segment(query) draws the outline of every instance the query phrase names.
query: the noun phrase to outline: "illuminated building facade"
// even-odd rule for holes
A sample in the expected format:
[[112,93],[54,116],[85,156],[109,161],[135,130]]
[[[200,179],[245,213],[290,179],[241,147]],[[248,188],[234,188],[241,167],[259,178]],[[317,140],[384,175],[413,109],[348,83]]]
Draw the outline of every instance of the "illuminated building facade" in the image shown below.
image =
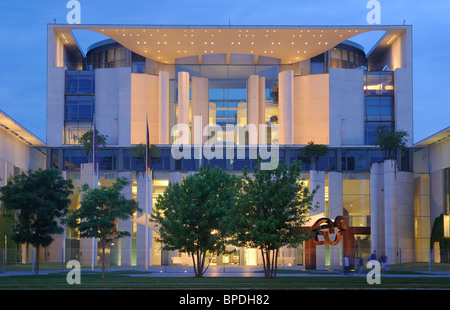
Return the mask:
[[[248,155],[243,159],[224,155],[213,158],[189,156],[176,159],[171,151],[174,144],[207,145],[212,142],[235,147],[233,155],[242,149],[249,155],[251,148],[269,144],[275,148],[280,162],[287,164],[295,160],[302,160],[303,176],[309,186],[322,185],[315,198],[321,207],[310,218],[344,216],[348,226],[355,227],[354,255],[366,257],[375,249],[380,253],[389,250],[391,262],[397,261],[399,249],[404,249],[402,261],[415,260],[414,192],[413,156],[412,26],[218,26],[48,25],[47,165],[61,170],[78,185],[92,183],[92,168],[78,146],[78,137],[92,128],[94,117],[98,131],[108,136],[107,145],[99,151],[100,183],[107,184],[120,175],[132,180],[126,194],[137,199],[142,207],[145,203],[145,181],[134,172],[142,169],[142,162],[130,154],[130,146],[146,142],[146,117],[149,125],[150,141],[161,149],[161,159],[152,163],[153,181],[150,187],[153,202],[170,182],[179,182],[185,175],[207,164],[238,173],[246,166],[252,169],[254,162]],[[120,240],[111,247],[109,254],[111,264],[126,266],[144,266],[143,214],[136,214],[134,220],[117,224],[133,233],[132,237]],[[392,167],[385,163],[371,164],[383,160],[381,151],[374,146],[373,130],[380,125],[409,132],[408,149],[398,152],[396,165]],[[64,245],[66,258],[90,261],[90,240],[81,240],[68,229],[56,246]],[[260,265],[261,261],[255,249],[235,249],[233,254],[210,258],[212,265]],[[150,238],[151,266],[182,264],[187,261],[182,253],[166,252]],[[317,267],[342,266],[342,244],[334,247],[318,246]],[[85,56],[76,43],[76,32],[89,30],[110,37],[91,46]],[[329,146],[329,155],[320,159],[315,168],[303,153],[304,146],[311,141]],[[281,265],[292,266],[304,265],[304,248],[281,250],[279,261]],[[353,37],[372,31],[383,32],[380,40],[370,52],[352,41]],[[75,193],[71,208],[76,208],[79,202],[79,194]],[[190,130],[180,138],[179,124]],[[386,197],[387,187],[396,189]],[[212,133],[213,125],[222,130]],[[238,128],[250,129],[242,134]]]

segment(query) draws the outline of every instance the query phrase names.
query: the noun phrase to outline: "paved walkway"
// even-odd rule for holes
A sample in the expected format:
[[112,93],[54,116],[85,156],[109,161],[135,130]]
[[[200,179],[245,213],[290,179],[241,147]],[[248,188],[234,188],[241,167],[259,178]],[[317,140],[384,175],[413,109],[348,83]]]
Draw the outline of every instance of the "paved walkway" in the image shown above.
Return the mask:
[[[118,272],[123,271],[123,275],[128,275],[132,277],[194,277],[194,272],[191,266],[186,266],[180,267],[174,266],[151,266],[146,273],[144,267],[117,267],[107,268],[107,272]],[[210,266],[204,276],[207,277],[262,277],[263,267],[244,266],[234,267]],[[279,267],[277,277],[312,277],[316,276],[321,277],[332,276],[353,277],[357,276],[366,277],[368,270],[366,269],[360,276],[356,273],[345,274],[339,271],[333,271],[319,270],[315,272],[308,272],[302,267]],[[416,274],[382,274],[382,276],[389,277],[450,277],[450,271],[422,271],[420,275]],[[0,273],[0,277],[9,276],[34,275],[34,271],[6,271]],[[61,270],[40,270],[38,274],[42,275],[61,272]],[[101,272],[101,268],[95,268],[94,272]],[[92,270],[83,268],[82,272],[88,272]],[[289,269],[294,272],[288,274]],[[145,273],[134,273],[136,271]],[[64,272],[69,271],[67,268]]]

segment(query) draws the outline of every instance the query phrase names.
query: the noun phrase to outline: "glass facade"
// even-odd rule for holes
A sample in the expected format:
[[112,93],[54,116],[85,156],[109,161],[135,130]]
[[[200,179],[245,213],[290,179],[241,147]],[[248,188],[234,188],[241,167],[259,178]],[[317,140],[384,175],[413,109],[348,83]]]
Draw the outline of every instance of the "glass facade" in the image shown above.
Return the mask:
[[367,60],[364,52],[361,47],[354,43],[349,41],[344,42],[335,47],[330,51],[331,55],[330,67],[335,68],[354,69],[367,67]]
[[[208,79],[209,104],[209,124],[221,126],[222,131],[221,135],[217,137],[217,141],[227,144],[240,144],[235,128],[230,128],[227,132],[227,125],[231,127],[238,125],[246,126],[248,121],[248,80],[251,75],[257,75],[265,78],[265,120],[266,124],[275,124],[278,120],[278,74],[281,68],[277,65],[175,65],[175,77],[180,72],[188,72],[191,77],[202,77]],[[176,78],[170,81],[170,109],[176,112],[171,114],[170,119],[170,126],[177,124],[177,100],[178,84]],[[268,141],[272,136],[276,142],[276,132],[271,132],[269,126],[268,131]],[[244,145],[249,141],[247,136]],[[174,142],[172,136],[170,143]],[[211,133],[210,138],[215,133]]]
[[444,209],[443,211],[445,215],[450,215],[450,168],[445,168],[443,171],[443,203]]
[[64,118],[65,122],[64,129],[64,144],[79,144],[78,139],[86,132],[92,129],[92,122],[95,109],[95,71],[65,71],[65,95]]
[[364,78],[364,90],[365,96],[364,100],[365,122],[365,145],[373,145],[376,140],[374,133],[378,126],[387,125],[391,130],[395,129],[394,87],[393,72],[385,71],[365,71]]
[[[152,158],[151,165],[153,171],[195,171],[199,169],[200,165],[205,166],[217,167],[229,171],[242,171],[246,165],[251,171],[255,166],[255,160],[250,157],[250,149],[244,146],[245,159],[238,158],[238,150],[234,149],[234,158],[227,158],[227,150],[224,146],[222,159],[217,157],[209,160],[204,157],[200,160],[194,158],[194,152],[192,148],[191,159],[173,159],[170,146],[160,145],[160,158]],[[319,158],[315,170],[322,171],[355,172],[370,172],[370,162],[378,162],[383,160],[382,152],[376,149],[368,148],[330,148],[327,156]],[[110,148],[106,147],[99,150],[99,159],[100,169],[106,171],[128,171],[145,170],[144,158],[132,157],[129,148]],[[92,161],[92,153],[86,154],[78,148],[56,148],[49,150],[49,166],[68,171],[79,171],[82,163]],[[304,155],[303,147],[292,147],[278,146],[279,163],[284,164],[289,164],[295,161],[301,161],[303,171],[308,171],[312,168],[310,159]],[[411,171],[411,152],[408,151],[398,158],[400,171]]]

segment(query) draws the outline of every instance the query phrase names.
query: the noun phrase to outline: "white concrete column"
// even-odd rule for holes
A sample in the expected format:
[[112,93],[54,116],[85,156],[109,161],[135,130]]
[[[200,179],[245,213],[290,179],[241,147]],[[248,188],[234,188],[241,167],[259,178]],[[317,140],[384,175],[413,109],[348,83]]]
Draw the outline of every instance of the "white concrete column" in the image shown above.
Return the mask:
[[293,117],[294,113],[293,108],[293,81],[294,79],[292,70],[288,70],[279,73],[279,116],[278,114],[279,122],[279,145],[288,145],[293,144],[293,127]]
[[[398,227],[397,188],[397,179],[398,169],[396,160],[385,160],[384,165],[384,192],[385,214],[384,220],[385,222],[385,252],[388,258],[390,264],[397,263],[398,239],[399,239],[398,232]],[[377,252],[378,257],[382,254]]]
[[264,76],[260,76],[259,79],[259,85],[258,92],[259,92],[258,96],[259,104],[258,113],[259,111],[259,116],[258,120],[259,124],[265,124],[265,109],[266,103],[265,96],[266,96],[265,92],[266,84],[266,80]]
[[[190,87],[189,74],[188,72],[179,72],[178,75],[178,124],[189,127],[190,123],[190,119],[189,115],[190,113],[189,108],[190,104],[189,103],[189,91]],[[191,138],[187,131],[182,134],[179,134],[180,144],[190,144]]]
[[251,75],[248,80],[247,93],[248,93],[247,98],[247,123],[249,136],[248,145],[254,145],[258,144],[259,107],[259,77],[256,75]]
[[410,262],[415,261],[415,253],[414,249],[415,245],[415,241],[414,207],[414,173],[409,172],[398,171],[398,197],[397,201],[398,211],[398,236],[399,234],[398,246],[401,250],[402,258],[402,262]]
[[[119,257],[119,262],[121,266],[131,266],[132,249],[131,242],[132,240],[130,236],[125,238],[121,238],[119,243],[118,250],[121,251],[117,254],[121,257]],[[120,192],[128,199],[132,199],[132,176],[133,172],[119,172],[117,177],[123,177],[129,180],[129,184]],[[132,224],[131,217],[127,220],[118,220],[117,222],[119,231],[126,231],[132,234]]]
[[160,115],[159,116],[159,130],[160,134],[159,141],[160,144],[169,144],[170,142],[169,121],[170,117],[169,110],[170,112],[169,103],[170,96],[169,93],[169,73],[165,71],[159,71],[159,111]]
[[208,137],[203,135],[204,128],[208,125],[209,121],[208,119],[209,115],[209,82],[207,78],[196,77],[192,77],[192,130],[192,142],[197,145],[203,144],[207,141]]
[[47,127],[46,134],[47,146],[59,146],[65,143],[64,140],[64,108],[65,92],[65,71],[63,67],[50,67],[49,65],[47,75],[47,102],[46,115],[47,121],[46,125]]
[[[265,124],[265,120],[266,100],[266,95],[265,93],[266,83],[264,75],[259,77],[258,99],[258,106],[259,104],[258,111],[259,115],[258,120],[259,125]],[[266,137],[266,133],[261,132],[262,128],[258,126],[258,137],[259,144],[263,145],[267,145],[269,142]],[[267,130],[266,126],[263,126],[264,130],[268,131]]]
[[[329,212],[328,217],[333,220],[338,216],[343,216],[343,177],[341,172],[331,171],[328,174],[328,182]],[[341,241],[338,245],[334,246],[330,246],[330,268],[337,268],[341,266],[342,238]]]
[[317,204],[318,204],[318,208],[311,210],[311,215],[316,215],[322,213],[325,215],[325,172],[323,171],[310,170],[310,192],[311,192],[316,189],[317,186],[319,186],[314,196],[313,203],[313,207]]
[[373,162],[370,169],[370,210],[371,220],[370,224],[371,228],[371,254],[375,249],[378,253],[380,252],[379,233],[379,198],[381,187],[383,183],[383,163],[379,163]]
[[[138,223],[137,228],[136,244],[137,248],[137,266],[144,267],[146,266],[145,262],[146,256],[149,259],[148,266],[155,265],[151,255],[152,251],[152,230],[149,228],[147,228],[148,234],[148,239],[146,236],[146,224],[140,225]],[[146,200],[148,196],[148,203],[149,215],[152,211],[152,198],[153,194],[152,189],[152,180],[150,177],[147,183],[146,181],[147,175],[138,174],[140,175],[137,178],[137,199],[139,207],[142,209],[142,212],[138,212],[137,217],[139,218],[145,215],[146,204]],[[148,257],[146,254],[146,248],[148,249]],[[148,246],[146,247],[146,238]]]
[[[92,258],[92,239],[82,238],[80,240],[80,256],[79,260],[82,265],[86,265],[91,266]],[[80,180],[80,184],[87,184],[91,189],[93,186],[93,163],[81,163]],[[97,258],[97,254],[98,242],[94,242],[94,257]],[[95,265],[98,260],[95,260]]]

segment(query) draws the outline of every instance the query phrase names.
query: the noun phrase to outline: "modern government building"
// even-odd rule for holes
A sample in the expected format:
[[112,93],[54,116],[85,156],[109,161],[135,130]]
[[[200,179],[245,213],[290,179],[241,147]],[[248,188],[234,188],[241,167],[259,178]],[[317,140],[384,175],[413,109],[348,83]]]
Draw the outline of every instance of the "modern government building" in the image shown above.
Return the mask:
[[[418,143],[413,143],[413,67],[411,26],[204,26],[156,25],[68,25],[50,24],[48,28],[47,125],[46,144],[36,140],[34,146],[44,154],[38,165],[58,169],[78,187],[84,184],[92,185],[92,159],[80,150],[78,139],[95,124],[98,131],[107,136],[106,146],[99,149],[100,185],[109,185],[118,177],[127,177],[131,182],[124,194],[137,200],[142,210],[146,200],[146,181],[139,171],[143,170],[142,160],[133,156],[130,150],[134,145],[145,143],[148,123],[150,143],[159,146],[161,157],[152,161],[152,180],[148,187],[151,207],[170,182],[179,182],[187,175],[208,164],[241,174],[245,166],[251,169],[255,166],[254,153],[263,150],[284,165],[301,159],[305,183],[312,188],[321,185],[314,199],[321,206],[310,215],[308,226],[323,217],[332,219],[342,215],[348,228],[345,242],[334,245],[317,245],[313,265],[317,268],[336,268],[342,266],[344,255],[349,257],[352,265],[360,255],[365,259],[375,250],[379,254],[386,253],[390,263],[428,261],[432,226],[436,217],[450,213],[450,128]],[[145,266],[145,214],[137,213],[130,221],[118,221],[120,229],[130,231],[133,237],[117,240],[108,250],[108,263],[118,266]],[[68,227],[43,254],[43,260],[61,260],[61,248],[66,261],[77,258],[82,264],[91,264],[92,242],[81,238]],[[374,130],[381,125],[408,132],[407,149],[398,151],[397,160],[383,161],[382,151],[375,145]],[[151,266],[191,264],[188,254],[162,250],[156,239],[159,229],[150,225],[149,262]],[[230,248],[231,254],[210,257],[210,265],[256,266],[263,264],[258,250],[246,248]],[[304,245],[297,248],[286,248],[280,251],[278,261],[281,266],[310,266],[307,249]],[[92,45],[85,54],[77,42],[76,31],[92,31],[110,38]],[[329,146],[329,154],[314,165],[304,153],[304,147],[311,141]],[[380,41],[369,51],[352,41],[353,37],[372,31],[382,32]],[[70,208],[77,208],[80,202],[80,192],[75,190]],[[3,158],[3,144],[0,148],[0,173],[9,166]],[[177,144],[184,144],[182,157]]]

